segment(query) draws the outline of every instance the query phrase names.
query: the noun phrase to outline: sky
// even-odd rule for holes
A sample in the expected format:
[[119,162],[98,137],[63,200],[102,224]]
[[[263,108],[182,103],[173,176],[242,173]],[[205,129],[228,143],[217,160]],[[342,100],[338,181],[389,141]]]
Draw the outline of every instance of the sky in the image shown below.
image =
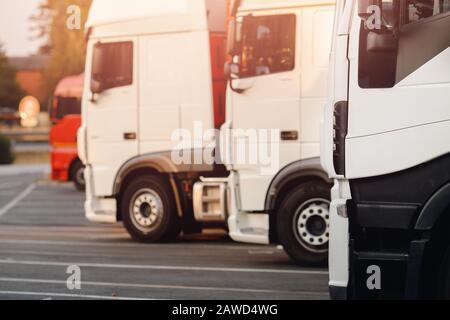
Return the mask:
[[42,40],[34,40],[30,39],[33,34],[30,29],[32,25],[29,18],[38,11],[37,9],[42,0],[0,0],[0,40],[8,56],[27,56],[36,52],[42,43]]

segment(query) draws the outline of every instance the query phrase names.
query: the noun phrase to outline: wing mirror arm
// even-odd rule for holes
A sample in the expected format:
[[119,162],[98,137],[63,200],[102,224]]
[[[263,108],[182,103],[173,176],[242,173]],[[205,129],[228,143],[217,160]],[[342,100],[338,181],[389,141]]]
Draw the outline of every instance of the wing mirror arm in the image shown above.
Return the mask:
[[225,63],[224,72],[226,76],[227,76],[229,81],[230,89],[234,92],[241,94],[246,91],[244,90],[246,89],[235,88],[233,85],[233,80],[235,80],[240,71],[240,67],[238,63],[231,62],[227,62]]
[[93,103],[96,103],[96,96],[97,94],[101,94],[104,90],[102,82],[94,79],[91,79],[91,87],[90,85],[91,93],[91,97],[90,101]]
[[96,104],[97,100],[96,99],[96,94],[92,92],[91,91],[91,96],[90,101],[91,103]]
[[229,79],[230,89],[234,92],[240,94],[244,93],[245,91],[245,89],[239,89],[234,87],[233,84],[233,78],[230,77]]

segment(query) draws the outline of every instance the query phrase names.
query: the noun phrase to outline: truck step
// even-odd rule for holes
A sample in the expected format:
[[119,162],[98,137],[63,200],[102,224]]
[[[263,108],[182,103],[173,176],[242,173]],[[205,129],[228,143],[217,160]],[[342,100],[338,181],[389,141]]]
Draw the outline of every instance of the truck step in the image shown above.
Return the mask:
[[227,197],[227,187],[226,180],[202,179],[201,181],[194,184],[193,193],[193,203],[195,220],[198,222],[207,222],[226,223],[227,209],[226,203]]

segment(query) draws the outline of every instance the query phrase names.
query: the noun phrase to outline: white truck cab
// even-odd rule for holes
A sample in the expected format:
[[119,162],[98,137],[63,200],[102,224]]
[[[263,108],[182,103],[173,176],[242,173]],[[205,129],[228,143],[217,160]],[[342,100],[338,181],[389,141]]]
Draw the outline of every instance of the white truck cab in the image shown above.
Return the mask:
[[[79,132],[79,152],[86,166],[87,195],[86,214],[91,221],[110,223],[122,221],[134,240],[149,242],[171,240],[180,232],[195,232],[208,225],[226,227],[233,240],[264,244],[281,243],[293,259],[304,264],[319,264],[327,260],[328,242],[328,211],[331,182],[319,162],[319,126],[327,89],[327,74],[333,22],[334,0],[245,0],[232,2],[232,20],[227,48],[232,60],[228,65],[228,88],[224,73],[227,9],[225,0],[117,1],[94,0],[87,26],[90,30],[86,66],[86,86],[83,101],[83,125]],[[195,140],[191,145],[182,143],[181,137],[185,132],[210,138]],[[221,131],[211,135],[204,133],[222,125]],[[203,158],[212,151],[215,159],[212,163]],[[178,163],[177,152],[182,150],[184,161]]]
[[[227,97],[227,120],[222,131],[229,130],[235,133],[233,140],[220,150],[231,174],[227,183],[232,204],[228,210],[228,224],[231,237],[237,241],[260,243],[281,243],[290,256],[296,261],[305,264],[317,264],[326,261],[328,248],[328,214],[330,182],[319,163],[320,120],[327,90],[328,65],[333,22],[334,1],[315,1],[293,0],[274,1],[258,0],[234,1],[232,14],[235,18],[230,27],[228,52],[232,59],[228,66],[230,76]],[[253,163],[239,162],[235,153],[243,141],[263,147],[267,143],[270,147],[268,151],[269,159],[260,158]],[[269,140],[256,142],[261,133],[267,133]]]
[[[184,192],[187,185],[201,173],[219,175],[225,170],[211,164],[174,163],[170,153],[181,144],[179,129],[193,131],[195,122],[201,123],[206,131],[220,126],[224,119],[226,79],[223,74],[224,52],[227,19],[226,0],[187,0],[155,1],[135,0],[125,1],[95,0],[91,7],[87,23],[88,39],[85,86],[82,109],[83,119],[78,139],[79,153],[86,166],[87,197],[85,208],[87,218],[94,222],[114,223],[122,219],[130,234],[138,241],[152,241],[172,238],[178,234],[184,216],[192,216],[192,206],[188,204],[189,192]],[[186,218],[185,224],[197,230],[194,223]]]
[[448,230],[450,226],[450,45],[450,0],[411,0],[405,1],[384,0],[380,1],[338,1],[330,71],[330,92],[323,121],[322,163],[335,182],[332,192],[330,231],[330,291],[332,298],[366,299],[371,298],[402,298],[411,299],[437,297],[450,297],[450,240]]

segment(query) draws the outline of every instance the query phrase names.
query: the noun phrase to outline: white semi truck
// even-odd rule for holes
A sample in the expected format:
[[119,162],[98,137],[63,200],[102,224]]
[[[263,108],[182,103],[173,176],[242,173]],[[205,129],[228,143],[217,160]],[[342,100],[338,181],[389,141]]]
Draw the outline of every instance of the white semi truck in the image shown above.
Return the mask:
[[[224,84],[216,65],[224,63],[225,49],[220,54],[220,41],[213,42],[212,35],[225,34],[227,8],[225,1],[210,0],[132,1],[108,1],[94,0],[87,25],[89,32],[86,72],[86,87],[83,103],[83,125],[79,132],[79,152],[86,165],[87,198],[85,207],[88,220],[107,223],[122,221],[133,238],[145,242],[171,240],[181,231],[194,232],[206,225],[226,227],[234,240],[261,244],[280,243],[294,260],[306,264],[319,264],[327,260],[329,206],[331,182],[319,163],[319,125],[327,88],[327,74],[333,22],[334,1],[297,0],[244,0],[231,3],[232,16],[227,47],[231,59],[226,68],[229,81],[226,93],[226,109],[220,102],[225,100],[221,90],[213,88]],[[222,129],[214,134],[205,134],[221,125]],[[205,155],[214,156],[216,161],[205,161]],[[194,137],[190,142],[183,139],[190,134]]]
[[338,1],[330,70],[330,93],[325,112],[323,127],[322,154],[323,165],[336,181],[332,190],[330,244],[330,297],[337,299],[436,298],[450,298],[450,52],[450,0],[384,0],[379,1]]

